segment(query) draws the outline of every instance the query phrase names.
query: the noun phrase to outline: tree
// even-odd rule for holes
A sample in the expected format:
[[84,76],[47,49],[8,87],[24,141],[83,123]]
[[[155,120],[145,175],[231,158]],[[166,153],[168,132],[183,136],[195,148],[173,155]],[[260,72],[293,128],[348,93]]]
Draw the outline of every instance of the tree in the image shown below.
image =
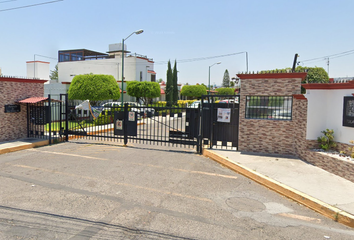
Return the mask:
[[68,95],[69,99],[74,100],[90,100],[93,105],[98,101],[111,99],[115,100],[120,98],[120,90],[118,84],[115,79],[112,75],[94,74],[86,74],[84,75],[76,75],[73,79],[71,83],[68,91]]
[[177,68],[177,64],[175,59],[175,61],[173,71],[173,87],[172,85],[173,89],[173,95],[172,100],[173,104],[175,104],[176,106],[178,99],[178,79],[177,72],[178,74]]
[[155,82],[149,82],[129,81],[127,87],[127,93],[131,96],[138,98],[136,99],[142,98],[145,104],[149,103],[153,98],[156,98],[160,96],[161,92],[159,83]]
[[200,85],[184,85],[181,90],[181,95],[185,96],[190,99],[193,98],[199,98],[203,95],[206,95],[207,93],[206,88],[204,86]]
[[[324,68],[320,67],[311,67],[301,66],[297,66],[295,70],[295,72],[307,72],[307,76],[306,79],[301,83],[328,83],[329,81],[329,77],[327,73]],[[291,68],[286,68],[284,69],[279,69],[262,71],[259,73],[284,73],[291,72]]]
[[234,95],[234,93],[235,89],[233,88],[217,88],[216,91],[217,91],[219,95]]
[[50,77],[49,75],[51,81],[52,80],[58,80],[58,65],[57,63],[55,67],[53,71],[52,69],[50,72]]
[[160,78],[156,81],[159,83],[160,83],[164,80],[161,78]]
[[328,74],[323,67],[307,67],[299,66],[297,67],[296,68],[296,72],[303,72],[307,71],[307,76],[303,83],[327,83],[329,82],[329,78]]
[[172,105],[173,95],[173,72],[172,72],[170,60],[168,62],[167,76],[166,81],[166,88],[165,90],[167,106],[171,106]]
[[204,88],[208,90],[208,87],[203,83],[200,85],[206,87]]
[[224,87],[229,87],[230,85],[230,78],[228,70],[226,68],[224,75],[222,85]]

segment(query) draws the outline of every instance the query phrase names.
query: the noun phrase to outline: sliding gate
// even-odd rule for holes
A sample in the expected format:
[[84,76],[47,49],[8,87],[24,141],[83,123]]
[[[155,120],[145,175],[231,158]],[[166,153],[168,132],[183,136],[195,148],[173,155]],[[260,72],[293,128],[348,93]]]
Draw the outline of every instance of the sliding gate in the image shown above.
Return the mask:
[[202,152],[203,147],[237,150],[238,144],[239,118],[239,95],[210,95],[202,96],[202,105],[196,108],[191,108],[187,106],[169,107],[158,105],[141,106],[135,103],[125,103],[122,107],[120,102],[105,103],[101,106],[85,106],[85,102],[80,104],[76,103],[69,104],[66,94],[60,97],[64,105],[60,109],[60,133],[68,140],[71,138],[83,138],[95,140],[116,141],[121,142],[125,145],[131,143],[135,143],[184,147],[196,147],[198,152]]
[[197,146],[198,150],[200,145],[198,135],[200,127],[200,108],[189,108],[186,106],[172,107],[168,107],[161,105],[156,105],[142,106],[135,103],[125,103],[122,108],[120,102],[105,103],[100,106],[84,106],[84,103],[80,104],[68,104],[67,94],[61,97],[65,99],[66,107],[61,109],[62,123],[62,133],[68,140],[72,137],[89,139],[121,142],[126,145],[130,143],[137,143],[157,145],[191,147]]

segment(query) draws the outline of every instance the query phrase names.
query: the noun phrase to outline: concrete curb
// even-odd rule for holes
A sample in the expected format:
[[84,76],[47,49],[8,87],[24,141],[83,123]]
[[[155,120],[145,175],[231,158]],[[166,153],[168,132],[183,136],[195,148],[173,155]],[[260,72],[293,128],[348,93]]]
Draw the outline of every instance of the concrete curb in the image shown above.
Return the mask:
[[44,141],[39,141],[32,143],[23,143],[22,145],[16,146],[11,146],[7,148],[1,149],[0,150],[0,155],[3,154],[18,151],[26,149],[38,147],[42,146],[49,145],[49,140],[42,140]]
[[203,149],[203,155],[210,158],[215,161],[227,167],[232,170],[241,174],[268,188],[309,208],[335,221],[350,227],[354,228],[354,215],[348,213],[342,210],[332,206],[297,190],[285,185],[270,178],[254,171],[237,163],[231,162],[226,158],[210,150]]

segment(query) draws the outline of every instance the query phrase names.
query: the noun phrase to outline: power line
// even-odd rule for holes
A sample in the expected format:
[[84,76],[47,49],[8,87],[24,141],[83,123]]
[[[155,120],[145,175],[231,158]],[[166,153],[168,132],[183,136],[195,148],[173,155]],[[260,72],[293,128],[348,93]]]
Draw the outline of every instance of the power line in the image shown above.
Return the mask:
[[348,51],[347,51],[339,53],[334,54],[321,57],[319,57],[311,59],[303,60],[304,61],[299,61],[300,63],[317,61],[324,60],[327,58],[336,58],[345,56],[349,55],[354,54],[354,50],[350,50]]
[[42,55],[37,54],[33,54],[36,56],[45,57],[45,58],[57,60],[57,58],[50,57]]
[[[190,62],[206,60],[211,59],[225,57],[241,54],[246,53],[245,51],[243,52],[232,53],[228,54],[215,56],[205,57],[195,58],[187,59],[177,60],[177,63],[186,63]],[[167,61],[158,61],[160,62],[155,62],[156,65],[166,64],[169,62]]]
[[1,1],[0,3],[3,3],[16,1],[18,0],[8,0],[6,1]]
[[41,5],[53,3],[61,1],[65,1],[63,0],[54,0],[56,1],[52,1],[40,3],[36,4],[28,5],[17,7],[5,9],[0,10],[0,12],[8,11],[13,10],[24,8],[32,7]]

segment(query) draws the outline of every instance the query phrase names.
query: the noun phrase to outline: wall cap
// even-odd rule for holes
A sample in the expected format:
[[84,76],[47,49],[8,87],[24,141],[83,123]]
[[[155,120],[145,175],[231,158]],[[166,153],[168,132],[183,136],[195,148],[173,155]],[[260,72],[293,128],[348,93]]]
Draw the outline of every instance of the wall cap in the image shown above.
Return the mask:
[[322,90],[331,89],[354,89],[354,81],[348,81],[350,82],[340,83],[314,83],[302,84],[302,88],[303,87],[306,89]]
[[289,73],[266,73],[248,74],[236,74],[241,80],[244,79],[285,79],[283,78],[288,79],[300,78],[303,80],[306,78],[307,74],[306,72],[293,72]]
[[21,78],[4,77],[0,77],[0,82],[4,81],[9,82],[16,82],[33,83],[43,83],[43,84],[48,81],[50,80],[31,79]]

